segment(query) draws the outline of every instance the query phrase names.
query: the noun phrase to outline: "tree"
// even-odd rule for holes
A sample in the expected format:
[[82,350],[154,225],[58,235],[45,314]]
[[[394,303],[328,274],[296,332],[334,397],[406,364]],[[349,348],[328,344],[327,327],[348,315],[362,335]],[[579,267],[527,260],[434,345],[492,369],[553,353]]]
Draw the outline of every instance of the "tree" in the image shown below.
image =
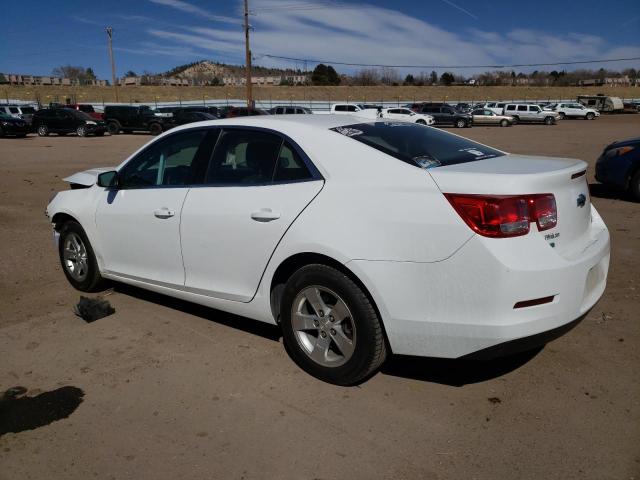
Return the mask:
[[413,75],[411,74],[407,74],[404,81],[404,85],[414,85],[415,83],[415,79]]
[[448,72],[444,72],[441,76],[440,79],[440,83],[448,86],[452,84],[455,80],[455,79],[452,73]]
[[354,85],[365,86],[371,86],[379,84],[380,80],[379,71],[374,68],[369,68],[367,69],[361,69],[354,75],[353,80]]
[[401,78],[397,70],[393,68],[389,67],[382,67],[380,77],[381,82],[385,85],[392,85],[396,84],[396,85],[400,82]]
[[329,84],[328,73],[328,69],[326,65],[322,64],[318,64],[313,71],[311,79],[313,85],[318,85],[323,86]]
[[138,76],[134,71],[130,70],[124,74],[124,77],[136,77]]
[[9,82],[8,81],[6,78],[4,74],[0,73],[0,84],[4,84]]
[[438,75],[436,71],[432,71],[430,74],[430,83],[433,85],[438,83]]
[[331,65],[327,66],[327,76],[329,84],[329,85],[333,85],[336,86],[340,84],[341,80],[337,72]]
[[95,81],[97,78],[94,72],[91,67],[89,67],[85,70],[85,74],[86,80],[91,81]]

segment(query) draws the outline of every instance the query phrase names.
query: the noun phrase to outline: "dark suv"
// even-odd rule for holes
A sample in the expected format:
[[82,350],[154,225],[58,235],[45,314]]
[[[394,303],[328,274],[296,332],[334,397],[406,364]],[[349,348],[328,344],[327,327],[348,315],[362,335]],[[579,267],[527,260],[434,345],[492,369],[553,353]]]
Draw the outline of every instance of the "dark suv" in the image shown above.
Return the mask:
[[32,128],[40,136],[47,136],[51,133],[56,133],[60,135],[65,135],[71,133],[75,133],[79,136],[83,137],[92,134],[99,136],[105,135],[106,127],[103,121],[94,119],[85,113],[80,111],[62,108],[50,108],[39,110],[33,115]]
[[145,131],[149,132],[153,135],[157,135],[174,126],[166,122],[164,118],[156,116],[149,106],[140,105],[138,106],[106,106],[104,110],[104,120],[110,134],[114,135],[122,132]]
[[451,125],[460,128],[471,127],[473,123],[473,117],[468,113],[458,111],[454,107],[447,104],[424,104],[414,110],[418,113],[427,114],[433,116],[436,126],[443,125]]

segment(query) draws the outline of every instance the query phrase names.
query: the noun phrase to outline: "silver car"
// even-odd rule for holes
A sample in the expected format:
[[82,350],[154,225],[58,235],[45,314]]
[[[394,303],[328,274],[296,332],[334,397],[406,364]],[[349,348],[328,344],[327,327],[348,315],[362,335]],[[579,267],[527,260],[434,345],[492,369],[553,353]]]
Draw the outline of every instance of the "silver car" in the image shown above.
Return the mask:
[[502,127],[506,127],[510,126],[514,124],[514,118],[510,116],[497,114],[493,111],[486,108],[473,110],[471,113],[473,117],[473,121],[474,125],[499,125]]

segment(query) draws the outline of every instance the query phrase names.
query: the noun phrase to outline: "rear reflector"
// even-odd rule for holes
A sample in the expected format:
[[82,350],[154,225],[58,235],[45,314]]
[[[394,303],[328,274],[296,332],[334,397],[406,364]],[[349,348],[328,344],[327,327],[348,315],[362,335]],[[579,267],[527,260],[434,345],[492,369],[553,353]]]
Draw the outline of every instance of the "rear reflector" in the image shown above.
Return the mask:
[[494,238],[505,238],[525,235],[530,231],[530,222],[535,222],[540,232],[557,226],[557,212],[554,194],[540,194],[516,196],[492,195],[471,195],[446,193],[445,196],[457,212],[470,228],[481,235]]
[[544,304],[552,302],[555,296],[547,296],[549,297],[544,297],[536,299],[529,300],[517,302],[514,306],[513,309],[524,308]]

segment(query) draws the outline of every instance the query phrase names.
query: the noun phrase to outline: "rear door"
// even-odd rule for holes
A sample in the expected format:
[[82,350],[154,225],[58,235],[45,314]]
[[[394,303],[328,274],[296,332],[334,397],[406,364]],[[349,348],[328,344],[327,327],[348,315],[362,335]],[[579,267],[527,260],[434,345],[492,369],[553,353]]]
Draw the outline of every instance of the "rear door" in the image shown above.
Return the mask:
[[185,286],[187,290],[201,294],[236,301],[249,302],[253,297],[270,257],[283,235],[294,220],[321,190],[324,182],[304,153],[296,146],[275,133],[241,128],[229,128],[224,130],[218,142],[207,172],[205,185],[190,191],[183,208],[181,223],[181,241],[186,277]]
[[217,129],[196,129],[178,132],[152,144],[127,163],[119,172],[119,187],[115,189],[105,189],[101,194],[96,212],[96,221],[99,249],[107,272],[128,278],[172,286],[184,286],[184,272],[180,242],[180,213],[190,185],[202,177],[218,133]]

